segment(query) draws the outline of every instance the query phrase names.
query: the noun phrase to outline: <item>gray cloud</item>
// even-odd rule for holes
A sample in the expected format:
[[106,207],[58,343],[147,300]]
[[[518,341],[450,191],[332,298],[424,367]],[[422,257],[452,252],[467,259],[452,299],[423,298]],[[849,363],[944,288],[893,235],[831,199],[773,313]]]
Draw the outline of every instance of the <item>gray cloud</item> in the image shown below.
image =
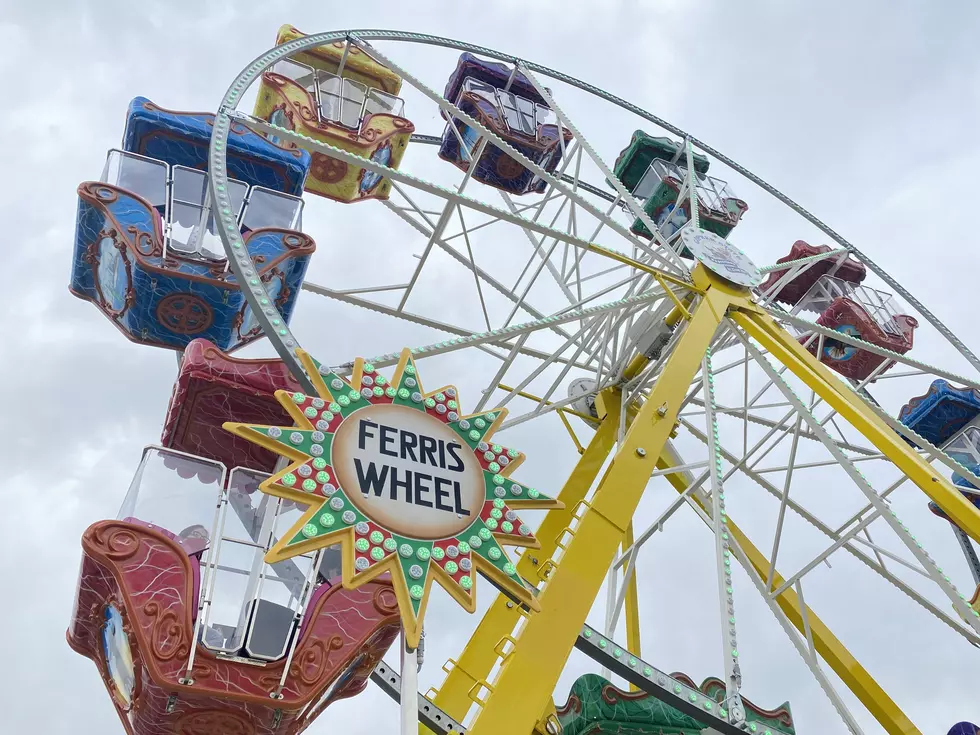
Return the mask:
[[[394,5],[384,14],[332,3],[114,2],[7,3],[0,25],[0,71],[10,86],[0,118],[1,159],[6,176],[0,210],[7,225],[7,310],[0,324],[5,369],[0,391],[5,466],[0,538],[8,600],[0,613],[0,642],[13,667],[3,689],[9,731],[116,732],[120,727],[94,668],[63,642],[77,575],[79,535],[94,520],[114,516],[145,444],[158,440],[176,367],[172,353],[130,344],[92,307],[67,294],[77,183],[98,177],[107,149],[119,144],[127,101],[140,94],[172,109],[211,110],[236,71],[272,44],[277,26],[287,21],[306,31],[385,26],[444,35],[509,51],[602,86],[670,120],[744,163],[847,235],[917,294],[969,344],[975,343],[969,276],[980,264],[972,241],[980,70],[974,45],[979,14],[972,3],[947,3],[940,9],[914,2],[847,4],[616,2],[607,4],[503,1],[492,4],[433,2]],[[808,599],[923,732],[940,732],[959,719],[978,718],[974,654],[961,639],[850,558],[839,554],[808,578]],[[701,678],[721,672],[710,536],[691,513],[680,512],[640,560],[644,655],[660,667]],[[343,207],[316,201],[308,209],[307,228],[319,243],[310,278],[332,284],[377,282],[411,267],[425,240],[372,203]],[[840,721],[742,572],[736,575],[746,695],[766,708],[790,699],[801,733],[840,730]],[[437,340],[435,332],[305,294],[294,325],[306,345],[329,362]],[[798,237],[824,240],[794,214],[748,183],[732,180],[752,209],[732,238],[761,264],[773,261]],[[521,476],[543,489],[557,491],[577,456],[554,416],[514,428],[506,440],[529,454]],[[476,622],[437,591],[429,608],[428,660],[420,687],[439,686],[442,661],[458,653]],[[416,310],[480,327],[480,315],[462,301],[473,290],[465,272],[445,258],[410,304]],[[372,686],[363,696],[334,705],[309,732],[369,733],[392,728],[398,708]],[[569,91],[560,100],[609,163],[638,122]],[[966,574],[946,525],[927,515],[921,495],[905,489],[894,499],[921,539],[965,581]],[[731,483],[732,513],[768,552],[775,504],[750,481]],[[456,381],[470,403],[497,363],[472,354],[425,364],[428,384]],[[838,519],[861,504],[839,474],[814,470],[801,503]],[[382,46],[439,90],[453,62],[453,53],[409,46]],[[368,249],[378,257],[377,271],[338,274],[328,267],[324,253],[353,254]],[[824,543],[802,524],[779,566],[796,569]],[[960,359],[934,335],[921,328],[915,355],[943,364]],[[476,258],[527,257],[524,241],[495,242],[488,234]],[[434,108],[411,96],[407,114],[426,132],[440,132]],[[644,520],[665,507],[673,492],[659,479],[641,503]],[[555,693],[560,702],[577,674],[595,667],[576,651]],[[447,179],[431,152],[416,151],[411,169]],[[900,404],[916,390],[884,381],[879,388],[891,404]],[[873,719],[847,694],[866,733],[879,731]],[[488,585],[479,586],[481,612],[494,597]],[[326,317],[347,319],[342,329],[324,330]],[[885,483],[895,476],[884,467],[873,476]],[[601,623],[602,591],[591,623]],[[699,445],[690,440],[681,448],[694,457]],[[494,193],[480,189],[478,197],[499,204]],[[245,354],[269,354],[263,343]]]

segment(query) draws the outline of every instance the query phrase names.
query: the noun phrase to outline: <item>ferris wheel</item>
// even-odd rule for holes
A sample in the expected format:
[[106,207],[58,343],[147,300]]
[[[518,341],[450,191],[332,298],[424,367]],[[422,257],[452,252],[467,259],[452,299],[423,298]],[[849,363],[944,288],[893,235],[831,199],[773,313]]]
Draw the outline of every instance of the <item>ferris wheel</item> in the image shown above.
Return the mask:
[[[101,180],[81,185],[72,287],[134,341],[177,351],[180,368],[160,445],[147,447],[118,519],[96,523],[85,533],[81,584],[68,643],[97,663],[129,733],[296,733],[372,680],[402,703],[403,731],[419,722],[433,732],[520,733],[658,732],[795,733],[789,706],[762,709],[741,662],[757,653],[739,647],[739,598],[758,596],[774,616],[851,733],[863,731],[837,681],[891,734],[919,730],[805,600],[805,582],[834,555],[847,554],[975,647],[980,636],[980,358],[881,266],[771,185],[684,131],[609,92],[519,57],[423,33],[368,30],[307,34],[283,25],[275,45],[234,78],[214,114],[172,112],[140,97],[130,107],[122,148],[110,152]],[[642,551],[682,513],[693,513],[708,532],[717,627],[719,677],[702,682],[659,669],[640,647]],[[478,594],[496,597],[438,689],[414,696],[424,604],[434,579],[471,612]],[[522,425],[569,443],[579,458],[538,491],[518,481],[523,453],[496,443]],[[779,261],[759,267],[754,260],[750,190],[793,209],[802,236]],[[330,338],[352,306],[406,334],[439,334],[424,344],[379,343],[374,355],[334,355]],[[889,497],[914,484],[967,563],[923,547]],[[479,492],[430,480],[443,519],[426,526],[421,480],[397,499],[397,472],[428,463],[478,473]],[[338,209],[405,234],[369,242],[329,227]],[[367,441],[385,455],[387,421],[400,452],[386,479],[361,471]],[[465,384],[425,392],[421,380],[440,357],[465,367]],[[299,303],[325,298],[331,318],[310,334],[290,326]],[[422,45],[457,57],[437,79],[417,75],[411,62]],[[563,692],[555,690],[573,648],[594,660],[596,668]],[[653,516],[642,507],[647,490],[666,480],[677,498]],[[265,337],[279,359],[247,360],[226,354]],[[382,659],[402,629],[400,672]],[[591,142],[574,120],[584,116],[604,123]],[[425,419],[400,425],[392,407],[410,407]],[[548,510],[534,530],[521,514],[524,508]],[[605,592],[602,626],[585,622]],[[765,502],[769,509],[743,521],[737,511]],[[256,97],[251,112],[238,108],[249,89]],[[833,488],[833,503],[814,495],[814,488]]]

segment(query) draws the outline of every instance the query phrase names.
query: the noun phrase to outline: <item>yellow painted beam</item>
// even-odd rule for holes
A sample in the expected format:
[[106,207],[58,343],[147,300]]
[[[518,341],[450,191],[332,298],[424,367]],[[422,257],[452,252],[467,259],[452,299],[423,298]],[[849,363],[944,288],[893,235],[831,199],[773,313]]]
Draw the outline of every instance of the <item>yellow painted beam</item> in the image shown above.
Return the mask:
[[[593,417],[565,407],[560,407],[557,411],[573,415],[578,417],[592,424],[597,420]],[[525,391],[518,391],[516,395],[539,403],[543,402],[541,398]],[[514,389],[502,383],[498,383],[498,388],[505,391],[509,392]],[[552,401],[543,401],[544,405],[551,406]]]
[[[850,653],[844,645],[820,619],[810,607],[806,605],[806,613],[816,651],[864,705],[890,735],[921,735],[919,731],[898,706],[877,683],[872,676]],[[729,517],[727,529],[763,581],[768,578],[770,568],[767,557],[758,549]],[[775,600],[792,624],[803,634],[804,630],[801,603],[795,591],[790,587]],[[692,479],[688,474],[679,472],[666,475],[667,479],[678,493],[683,493]],[[663,452],[657,464],[658,469],[667,469],[679,463],[667,452]],[[773,576],[774,588],[778,588],[785,580],[776,572]],[[694,501],[705,508],[695,496]]]
[[707,278],[709,289],[693,314],[643,407],[630,427],[546,586],[538,597],[541,611],[530,615],[511,654],[503,662],[489,698],[470,729],[471,735],[494,735],[530,732],[539,720],[622,541],[662,449],[672,431],[681,402],[733,297],[732,288],[716,284]]
[[[603,401],[606,414],[595,434],[585,449],[558,497],[564,504],[564,509],[548,511],[535,535],[541,543],[541,549],[524,551],[517,564],[517,572],[524,578],[535,582],[545,563],[554,555],[560,538],[573,521],[572,515],[586,496],[614,445],[618,428],[620,399]],[[457,661],[453,662],[445,680],[431,701],[457,720],[462,721],[473,702],[470,696],[471,689],[481,681],[486,681],[499,656],[496,650],[503,639],[511,634],[521,614],[511,601],[501,593],[485,614]],[[537,716],[544,710],[545,701],[539,703]],[[420,733],[426,735],[430,731],[420,724]],[[534,722],[523,731],[530,733]]]
[[902,437],[878,417],[861,399],[832,375],[830,369],[823,365],[767,314],[756,311],[748,312],[733,312],[732,319],[774,357],[802,380],[891,461],[962,529],[972,538],[980,544],[980,511],[908,445]]
[[[638,658],[642,655],[641,648],[637,574],[634,568],[634,572],[627,584],[626,593],[624,601],[626,623],[627,649]],[[634,544],[634,532],[633,525],[631,521],[623,537],[622,548],[624,552]],[[631,683],[630,687],[631,691],[639,691],[638,687]]]

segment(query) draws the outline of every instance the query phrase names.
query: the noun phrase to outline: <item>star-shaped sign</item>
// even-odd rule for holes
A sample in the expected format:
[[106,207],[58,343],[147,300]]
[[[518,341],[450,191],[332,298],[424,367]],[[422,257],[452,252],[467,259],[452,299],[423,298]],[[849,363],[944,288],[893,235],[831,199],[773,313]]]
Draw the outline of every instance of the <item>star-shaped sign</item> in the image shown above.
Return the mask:
[[302,350],[297,351],[319,395],[278,391],[275,395],[296,422],[290,427],[224,423],[226,429],[293,461],[289,466],[260,483],[262,492],[309,507],[300,520],[269,550],[265,561],[271,563],[340,543],[343,557],[342,574],[344,587],[355,588],[387,572],[391,574],[409,646],[417,647],[431,583],[436,579],[469,613],[475,611],[475,576],[477,571],[532,610],[539,609],[532,590],[526,586],[501,544],[539,549],[540,544],[516,510],[561,507],[561,503],[510,478],[525,456],[491,440],[507,414],[504,408],[463,416],[455,387],[448,386],[427,394],[423,389],[410,350],[405,349],[390,381],[361,359],[356,360],[349,381],[323,367]]

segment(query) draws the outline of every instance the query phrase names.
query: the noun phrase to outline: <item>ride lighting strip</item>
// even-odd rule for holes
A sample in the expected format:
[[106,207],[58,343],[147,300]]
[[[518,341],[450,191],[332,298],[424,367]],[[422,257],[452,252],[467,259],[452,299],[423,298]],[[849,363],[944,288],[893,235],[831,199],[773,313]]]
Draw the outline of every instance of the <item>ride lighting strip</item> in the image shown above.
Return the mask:
[[[654,667],[602,635],[592,627],[585,625],[574,646],[598,663],[665,704],[686,714],[725,735],[742,735],[746,732],[760,732],[757,723],[746,723],[741,727],[731,724],[725,708],[702,692],[685,684]],[[766,729],[759,735],[772,735],[770,730]]]

